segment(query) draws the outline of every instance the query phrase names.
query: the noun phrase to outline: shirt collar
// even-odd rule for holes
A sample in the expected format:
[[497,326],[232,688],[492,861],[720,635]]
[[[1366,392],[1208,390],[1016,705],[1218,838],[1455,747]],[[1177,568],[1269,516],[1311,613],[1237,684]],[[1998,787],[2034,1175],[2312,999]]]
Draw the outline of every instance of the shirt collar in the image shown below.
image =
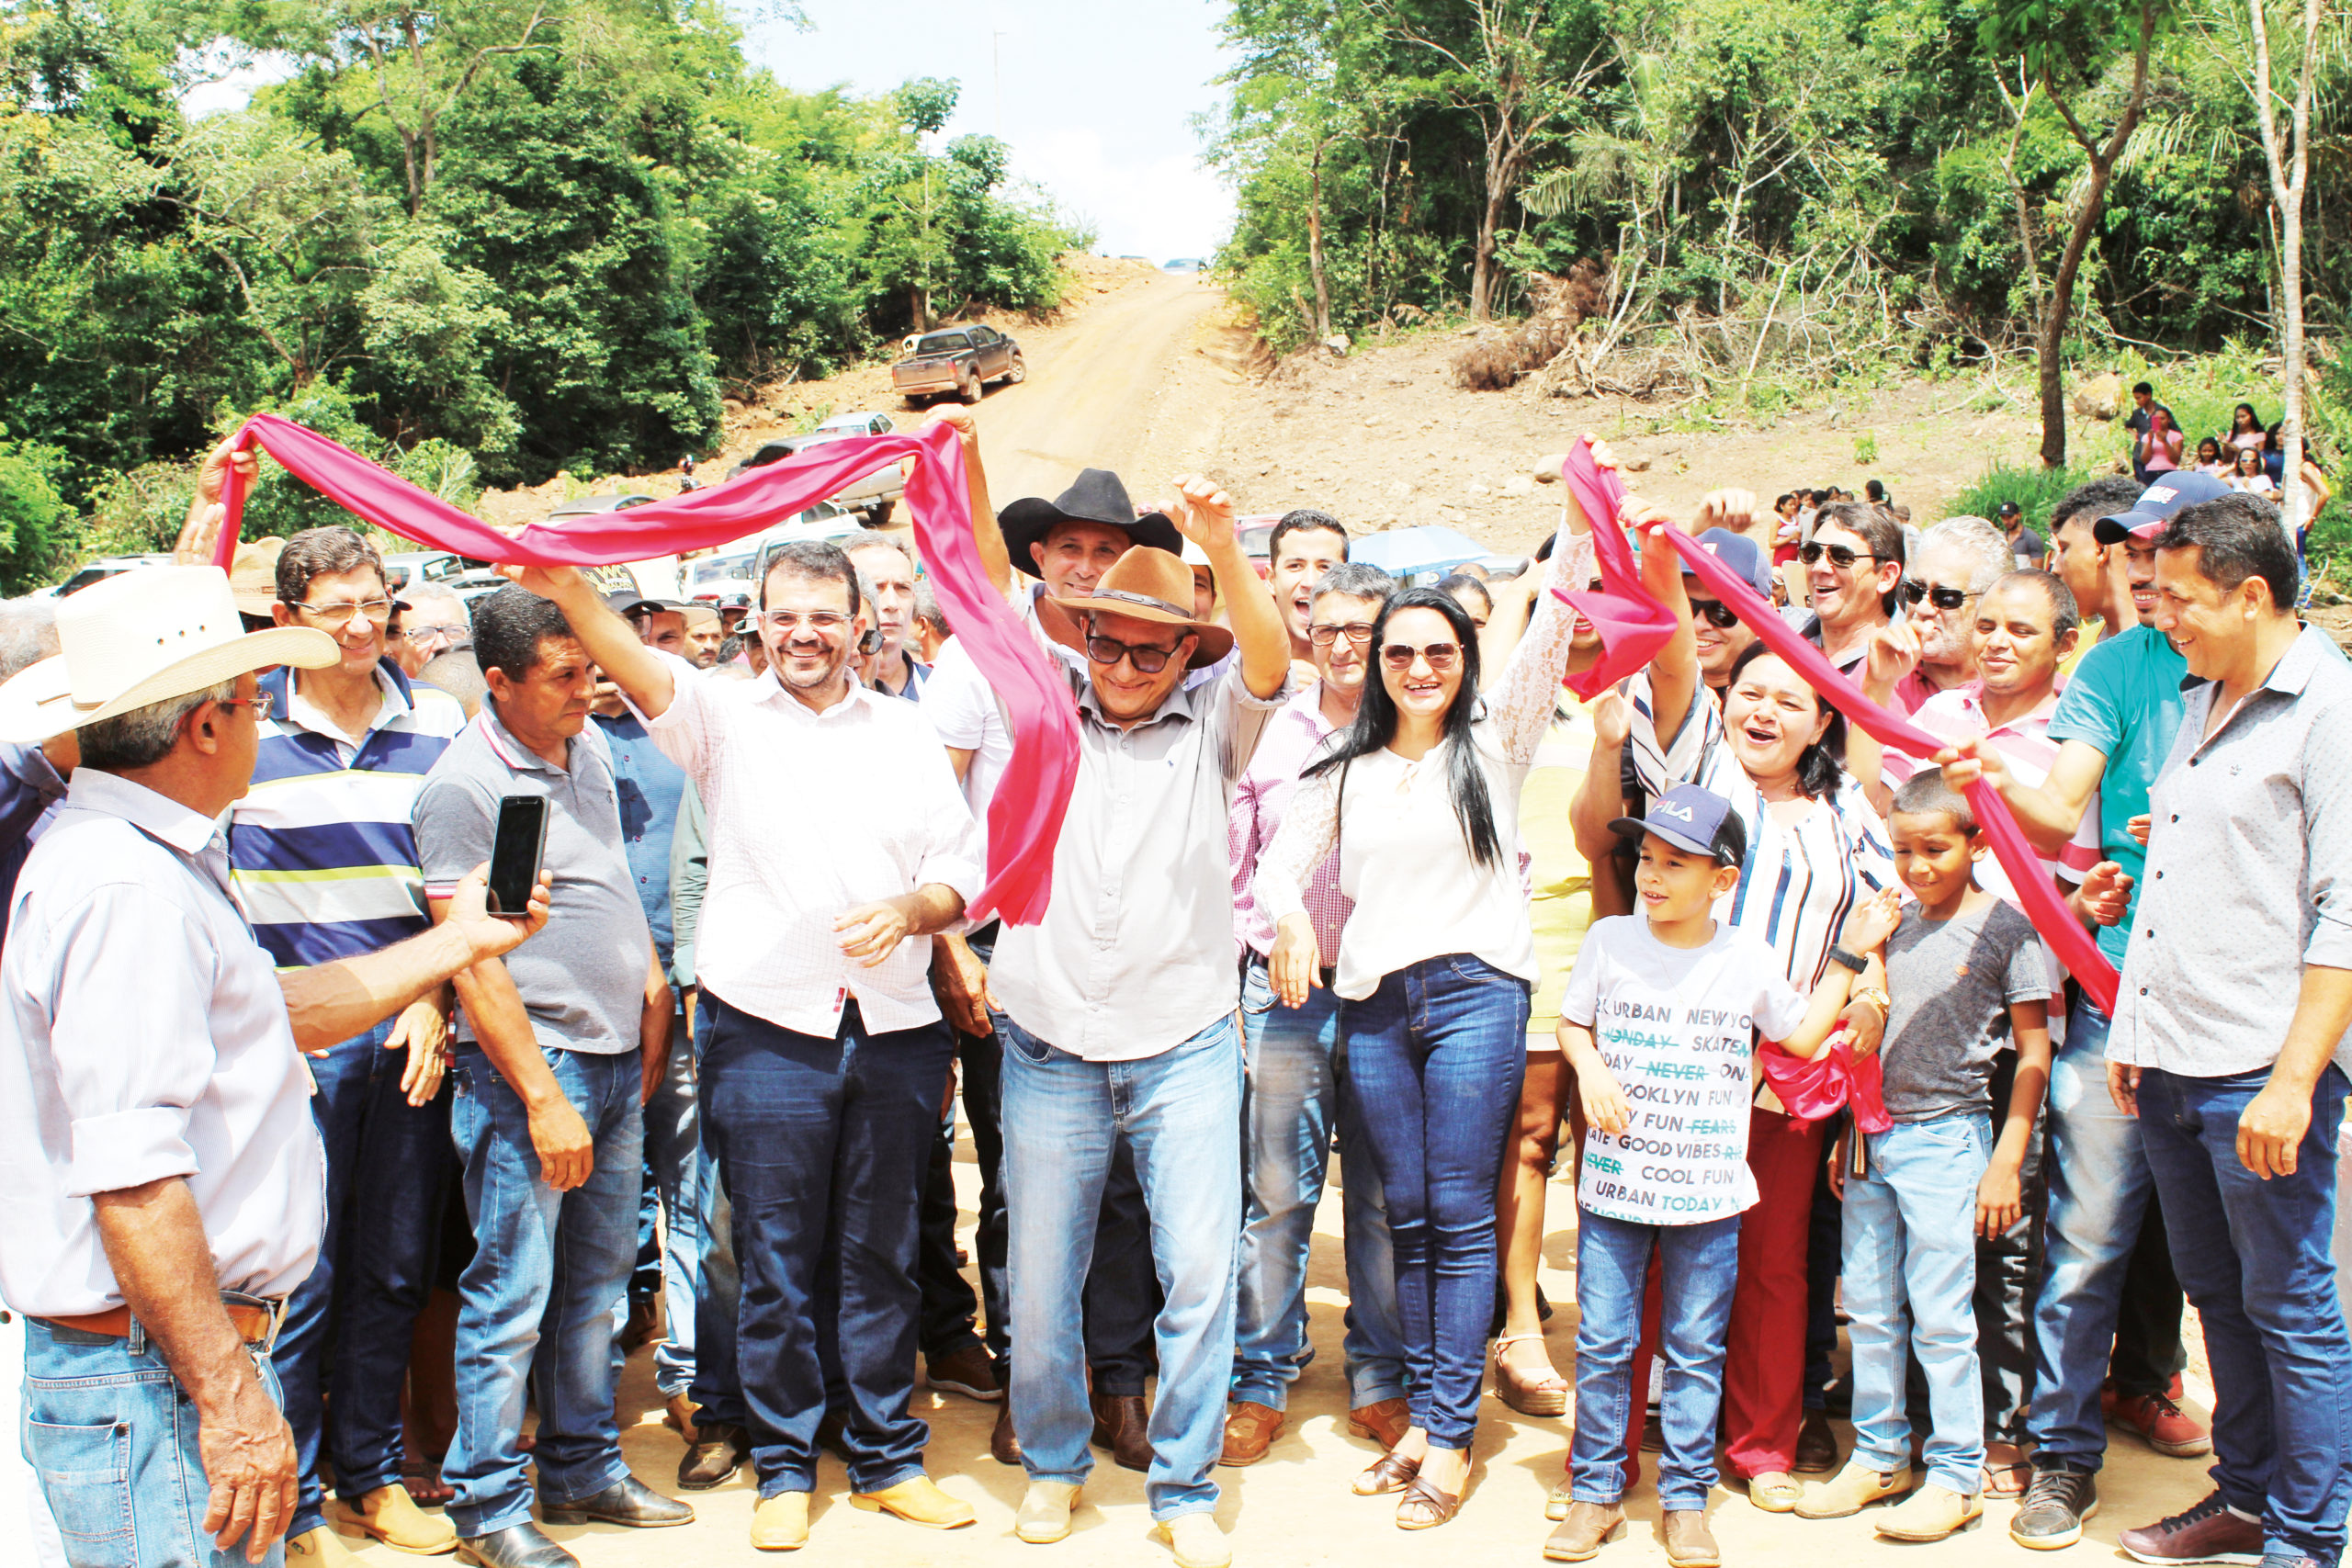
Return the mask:
[[67,806],[119,818],[185,855],[194,857],[203,853],[221,830],[221,818],[207,818],[182,803],[119,775],[86,766],[75,770],[67,788]]
[[[273,718],[333,739],[345,739],[339,732],[330,731],[314,721],[322,716],[316,705],[300,692],[289,667],[280,667],[263,677],[259,684],[273,692]],[[404,673],[388,658],[379,660],[374,673],[383,700],[359,739],[363,744],[374,733],[413,710],[413,692]]]
[[[514,738],[497,716],[493,700],[485,696],[478,714],[476,721],[487,743],[501,761],[513,772],[533,771],[548,773],[569,773],[569,768],[558,768]],[[572,743],[567,750],[567,759],[577,762],[579,737],[574,736]],[[582,736],[588,732],[583,726]]]
[[811,722],[822,722],[846,716],[862,700],[872,701],[877,695],[861,682],[854,671],[849,673],[846,694],[842,700],[821,710],[812,710],[785,688],[773,666],[756,679],[752,687],[753,701],[779,708]]
[[[2290,697],[2298,697],[2305,691],[2322,659],[2333,653],[2341,656],[2332,637],[2314,625],[2301,622],[2299,635],[2277,661],[2256,692],[2274,691]],[[2206,678],[2185,673],[2179,687],[2186,694],[2203,686],[2220,684]]]

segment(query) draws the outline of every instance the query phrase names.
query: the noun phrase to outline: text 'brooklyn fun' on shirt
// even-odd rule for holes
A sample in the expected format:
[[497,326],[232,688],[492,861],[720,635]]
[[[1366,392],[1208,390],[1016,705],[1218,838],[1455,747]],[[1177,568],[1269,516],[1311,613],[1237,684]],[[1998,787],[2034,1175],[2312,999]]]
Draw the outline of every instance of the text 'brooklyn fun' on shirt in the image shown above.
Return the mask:
[[1744,1212],[1758,1195],[1747,1158],[1755,1035],[1783,1039],[1803,1022],[1808,1001],[1789,985],[1772,948],[1721,920],[1708,943],[1693,950],[1669,947],[1652,934],[1646,915],[1599,919],[1589,930],[1560,1004],[1563,1021],[1587,1026],[1632,1111],[1623,1134],[1588,1133],[1580,1171],[1578,1199],[1582,1209],[1623,1222],[1659,1225],[1694,1224]]

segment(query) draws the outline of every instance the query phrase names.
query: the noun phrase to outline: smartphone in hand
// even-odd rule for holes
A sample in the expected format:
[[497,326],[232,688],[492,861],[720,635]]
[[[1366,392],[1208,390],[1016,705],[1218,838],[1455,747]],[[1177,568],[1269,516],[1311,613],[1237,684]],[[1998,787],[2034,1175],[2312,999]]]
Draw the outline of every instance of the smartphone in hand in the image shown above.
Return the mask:
[[540,875],[547,821],[548,801],[541,795],[506,795],[501,801],[488,876],[488,912],[514,920],[528,919],[530,898]]

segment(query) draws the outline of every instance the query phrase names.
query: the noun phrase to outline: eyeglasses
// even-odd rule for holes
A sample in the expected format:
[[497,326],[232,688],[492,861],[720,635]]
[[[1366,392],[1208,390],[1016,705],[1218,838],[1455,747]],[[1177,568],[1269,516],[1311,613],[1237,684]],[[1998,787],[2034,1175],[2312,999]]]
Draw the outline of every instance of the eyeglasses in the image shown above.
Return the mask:
[[813,612],[805,614],[777,610],[762,612],[759,620],[768,628],[778,632],[790,633],[805,624],[821,636],[830,636],[845,628],[853,618],[848,615],[836,612]]
[[392,610],[392,602],[386,597],[357,602],[341,602],[324,604],[298,604],[292,607],[304,614],[333,625],[347,625],[355,618],[363,616],[371,623],[388,622]]
[[1176,649],[1128,644],[1102,636],[1090,636],[1086,640],[1086,654],[1094,663],[1106,667],[1114,667],[1125,657],[1138,673],[1149,675],[1161,672],[1174,654]]
[[1386,644],[1382,649],[1382,660],[1390,670],[1401,672],[1410,671],[1417,659],[1425,660],[1432,672],[1442,673],[1457,669],[1462,656],[1461,645],[1447,640],[1419,648],[1407,644]]
[[1690,602],[1693,614],[1717,629],[1727,630],[1738,623],[1738,616],[1736,611],[1718,601],[1707,600],[1694,600]]
[[274,692],[261,689],[254,697],[223,699],[217,702],[220,707],[251,707],[256,723],[266,722],[271,716],[274,708]]
[[1858,552],[1847,547],[1812,542],[1802,547],[1800,556],[1803,563],[1808,566],[1818,564],[1825,553],[1836,570],[1850,570],[1859,560],[1866,558],[1875,560],[1880,558],[1872,552]]
[[1900,593],[1906,604],[1917,607],[1924,598],[1940,611],[1959,610],[1971,599],[1977,595],[1957,588],[1945,585],[1930,585],[1916,580],[1907,580],[1901,585]]
[[469,632],[468,627],[451,625],[435,625],[407,627],[401,634],[413,642],[422,643],[435,637],[443,637],[454,641],[463,638]]
[[1343,637],[1350,644],[1361,647],[1370,643],[1376,629],[1372,623],[1358,623],[1317,625],[1310,627],[1308,633],[1309,640],[1317,647],[1329,647]]

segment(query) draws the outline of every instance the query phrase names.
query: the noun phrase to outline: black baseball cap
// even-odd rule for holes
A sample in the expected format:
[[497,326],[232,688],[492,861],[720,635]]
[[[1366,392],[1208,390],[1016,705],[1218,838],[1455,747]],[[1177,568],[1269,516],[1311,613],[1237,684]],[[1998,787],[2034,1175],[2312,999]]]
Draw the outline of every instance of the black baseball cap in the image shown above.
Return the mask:
[[1743,865],[1747,853],[1747,832],[1728,800],[1694,784],[1680,784],[1657,799],[1645,818],[1620,817],[1609,824],[1613,832],[1631,839],[1653,834],[1679,848],[1713,858],[1719,865]]
[[2006,518],[2021,516],[2021,507],[2014,501],[2005,501],[1999,504],[1996,510],[1996,515]]

